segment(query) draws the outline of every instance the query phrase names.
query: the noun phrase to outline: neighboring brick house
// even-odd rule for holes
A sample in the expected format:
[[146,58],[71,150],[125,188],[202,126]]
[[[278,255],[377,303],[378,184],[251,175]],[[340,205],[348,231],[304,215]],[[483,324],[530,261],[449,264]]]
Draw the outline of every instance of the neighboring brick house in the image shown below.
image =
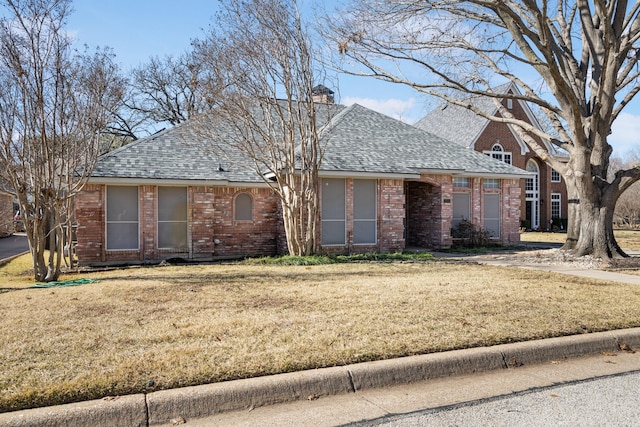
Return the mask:
[[0,183],[0,237],[5,237],[11,235],[15,231],[13,218],[15,214],[14,209],[14,202],[15,196],[8,186]]
[[[323,253],[388,252],[401,251],[407,247],[446,248],[452,244],[453,212],[464,211],[468,219],[491,230],[499,242],[510,243],[519,242],[520,180],[528,175],[525,171],[446,141],[419,129],[358,105],[347,106],[326,105],[333,113],[321,136],[326,148],[320,172],[321,200],[318,237]],[[241,154],[235,153],[235,161],[215,154],[214,144],[196,135],[190,121],[147,138],[139,140],[101,157],[86,187],[76,198],[77,253],[80,264],[141,263],[176,257],[192,259],[212,259],[222,257],[273,255],[286,252],[279,200],[266,182],[250,168],[241,166]],[[219,130],[233,127],[211,122]]]
[[[567,207],[567,195],[565,185],[560,174],[547,165],[533,152],[508,124],[491,121],[476,114],[468,109],[448,103],[444,103],[415,124],[419,128],[456,143],[533,173],[531,177],[521,181],[521,220],[521,225],[528,229],[548,230],[554,227],[566,227]],[[540,128],[540,124],[526,103],[505,98],[502,103],[515,117]],[[473,105],[490,114],[496,114],[498,109],[493,100],[487,97],[477,97],[471,101]],[[550,154],[562,160],[568,160],[567,154],[560,151],[547,141],[543,141]],[[494,89],[496,93],[517,93],[517,88],[510,83]],[[541,141],[539,137],[533,136],[536,140]]]

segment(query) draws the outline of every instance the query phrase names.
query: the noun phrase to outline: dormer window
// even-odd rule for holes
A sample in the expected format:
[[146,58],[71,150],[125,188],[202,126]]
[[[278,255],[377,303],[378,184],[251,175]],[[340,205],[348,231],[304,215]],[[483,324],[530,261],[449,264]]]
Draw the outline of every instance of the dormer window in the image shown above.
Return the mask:
[[512,152],[506,152],[501,144],[498,142],[492,146],[491,150],[485,150],[483,153],[497,160],[502,161],[508,164],[512,164]]

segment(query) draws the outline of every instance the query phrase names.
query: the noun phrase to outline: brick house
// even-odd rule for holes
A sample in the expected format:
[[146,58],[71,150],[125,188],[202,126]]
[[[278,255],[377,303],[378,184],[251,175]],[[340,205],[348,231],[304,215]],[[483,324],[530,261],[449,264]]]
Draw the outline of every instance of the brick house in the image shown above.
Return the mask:
[[14,217],[15,213],[14,208],[14,203],[15,195],[12,190],[9,189],[9,186],[0,182],[0,237],[10,236],[15,231],[14,224]]
[[[510,124],[494,122],[477,115],[470,110],[453,104],[445,103],[429,113],[414,125],[417,127],[463,146],[467,147],[532,173],[530,177],[521,181],[521,225],[528,229],[548,230],[554,227],[566,227],[567,205],[567,194],[565,185],[560,174],[549,166],[536,155],[516,133]],[[505,99],[501,102],[515,117],[540,128],[540,124],[527,103],[517,100]],[[478,97],[471,100],[473,105],[490,114],[499,114],[492,98]],[[535,139],[542,142],[550,154],[562,160],[568,160],[567,154],[558,150],[555,146],[534,136]],[[493,89],[499,93],[517,93],[518,90],[512,83]]]
[[[528,172],[442,139],[419,129],[358,105],[349,106],[325,105],[327,121],[321,136],[326,146],[320,173],[320,210],[318,238],[323,253],[390,252],[401,251],[410,246],[445,248],[452,244],[451,230],[458,220],[465,218],[492,231],[497,242],[510,243],[519,242],[520,182]],[[76,199],[77,255],[81,265],[152,262],[167,258],[212,259],[227,257],[272,255],[286,252],[279,200],[264,179],[242,163],[240,153],[227,152],[225,156],[218,156],[212,143],[195,134],[190,121],[146,138],[141,139],[101,157],[87,185]],[[212,122],[216,129],[233,128]]]

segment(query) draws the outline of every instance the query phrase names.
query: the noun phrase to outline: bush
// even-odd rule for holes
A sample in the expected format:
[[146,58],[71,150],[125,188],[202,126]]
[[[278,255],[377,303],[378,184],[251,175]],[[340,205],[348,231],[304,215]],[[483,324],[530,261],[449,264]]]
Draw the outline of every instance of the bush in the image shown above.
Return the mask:
[[483,247],[489,246],[491,243],[491,233],[488,231],[476,225],[465,219],[463,219],[456,227],[452,229],[452,238],[457,239],[460,246],[472,248]]

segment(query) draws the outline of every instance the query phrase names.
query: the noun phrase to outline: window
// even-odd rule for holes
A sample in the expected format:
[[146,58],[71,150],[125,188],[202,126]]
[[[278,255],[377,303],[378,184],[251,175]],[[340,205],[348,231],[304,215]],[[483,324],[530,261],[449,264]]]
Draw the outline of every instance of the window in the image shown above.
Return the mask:
[[453,188],[470,188],[470,183],[469,178],[463,177],[454,177],[453,180]]
[[321,205],[322,203],[321,212],[322,217],[321,224],[322,229],[321,240],[323,245],[344,245],[346,238],[346,200],[345,179],[322,179]]
[[489,193],[484,195],[484,228],[489,232],[492,237],[500,237],[500,195],[495,193]]
[[512,164],[512,152],[505,152],[504,149],[500,143],[495,143],[492,147],[490,151],[484,151],[483,153],[497,160],[502,161],[508,164]]
[[552,168],[551,171],[551,182],[561,182],[561,176],[559,172]]
[[561,218],[561,194],[557,193],[552,193],[551,196],[551,215],[552,219],[555,218]]
[[377,240],[376,231],[377,233],[377,205],[376,200],[377,186],[375,180],[371,180],[355,179],[353,183],[353,244],[375,244]]
[[500,180],[498,179],[485,179],[483,180],[484,184],[484,189],[499,189],[500,187]]
[[253,221],[253,202],[252,198],[249,194],[245,193],[241,193],[236,196],[235,201],[235,221]]
[[139,244],[138,187],[132,186],[107,186],[106,195],[106,246],[107,250],[139,250]]
[[511,98],[507,99],[507,109],[512,109],[513,107],[513,99],[509,99]]
[[462,220],[470,220],[470,193],[453,193],[453,209],[452,228],[456,228]]
[[169,249],[187,249],[187,187],[158,187],[158,248]]

